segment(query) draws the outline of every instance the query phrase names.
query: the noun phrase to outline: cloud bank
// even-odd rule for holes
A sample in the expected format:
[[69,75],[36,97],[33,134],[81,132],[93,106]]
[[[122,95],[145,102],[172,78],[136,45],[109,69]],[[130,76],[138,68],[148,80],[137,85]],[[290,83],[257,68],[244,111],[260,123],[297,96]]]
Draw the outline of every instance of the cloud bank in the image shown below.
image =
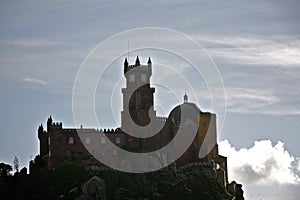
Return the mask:
[[228,157],[228,166],[229,180],[236,180],[239,182],[246,184],[291,184],[296,185],[300,184],[300,159],[292,156],[285,148],[283,143],[279,141],[274,146],[270,140],[266,140],[256,141],[252,147],[248,148],[244,148],[237,150],[226,140],[219,142],[220,155],[221,154]]

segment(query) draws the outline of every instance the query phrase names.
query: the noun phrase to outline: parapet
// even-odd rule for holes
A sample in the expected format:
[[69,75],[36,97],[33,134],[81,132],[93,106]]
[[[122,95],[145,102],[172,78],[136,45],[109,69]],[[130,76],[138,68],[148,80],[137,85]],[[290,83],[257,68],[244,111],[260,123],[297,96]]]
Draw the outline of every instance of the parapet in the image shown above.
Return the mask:
[[81,128],[79,129],[62,129],[62,133],[69,134],[75,134],[79,133],[81,134],[88,133],[86,134],[91,133],[99,133],[112,134],[116,134],[121,133],[121,129],[120,128],[112,129],[95,129],[89,128],[83,129],[85,128]]
[[156,120],[159,121],[166,122],[167,121],[167,117],[156,117]]

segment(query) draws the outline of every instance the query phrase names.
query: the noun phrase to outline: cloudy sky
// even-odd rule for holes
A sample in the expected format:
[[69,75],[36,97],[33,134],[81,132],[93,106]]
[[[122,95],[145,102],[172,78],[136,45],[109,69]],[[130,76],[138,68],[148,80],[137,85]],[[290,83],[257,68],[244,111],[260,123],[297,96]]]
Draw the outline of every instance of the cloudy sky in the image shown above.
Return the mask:
[[[298,143],[300,139],[300,29],[300,3],[296,0],[264,0],[242,1],[237,0],[221,1],[151,1],[147,2],[133,1],[25,1],[0,0],[0,123],[1,127],[0,154],[0,161],[12,163],[14,156],[18,157],[22,166],[26,166],[29,160],[38,153],[37,128],[41,123],[45,124],[47,117],[51,114],[55,121],[62,121],[66,127],[73,127],[72,104],[72,92],[76,74],[83,60],[96,45],[115,34],[130,29],[144,27],[160,27],[172,29],[190,36],[204,47],[217,66],[223,79],[226,93],[227,114],[223,130],[219,135],[221,154],[228,156],[229,174],[230,180],[236,180],[242,183],[247,199],[294,199],[300,195],[297,189],[300,185],[300,149]],[[142,62],[146,62],[147,56],[153,56],[153,81],[164,80],[174,81],[171,76],[167,79],[168,73],[155,73],[155,63],[159,66],[167,65],[166,69],[176,63],[175,71],[179,71],[184,64],[175,59],[168,60],[169,56],[157,56],[157,52],[143,51],[141,57]],[[176,101],[165,93],[163,87],[158,86],[155,98],[158,114],[167,115]],[[209,96],[200,84],[195,88],[198,104],[202,110],[216,112],[209,106]],[[107,87],[112,82],[119,82],[123,88],[121,58],[113,63],[118,72],[108,74],[105,78]],[[99,118],[107,106],[102,93],[97,93],[98,101],[97,107]],[[107,127],[114,127],[119,123],[111,121],[109,116],[102,124]],[[184,88],[176,88],[184,93]],[[115,108],[121,109],[120,103]],[[130,56],[135,56],[135,51]]]

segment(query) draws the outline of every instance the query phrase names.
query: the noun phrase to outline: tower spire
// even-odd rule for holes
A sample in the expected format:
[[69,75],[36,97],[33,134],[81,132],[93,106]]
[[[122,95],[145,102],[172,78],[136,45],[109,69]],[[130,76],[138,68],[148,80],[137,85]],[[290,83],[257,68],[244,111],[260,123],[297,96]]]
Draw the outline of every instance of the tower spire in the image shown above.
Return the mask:
[[150,65],[148,64],[152,64],[151,59],[149,56],[147,64]]
[[185,90],[184,99],[184,103],[188,103],[188,94],[187,96],[186,92]]
[[124,65],[124,75],[128,70],[128,66],[129,64],[127,58],[125,58]]
[[140,65],[140,61],[138,56],[138,54],[135,62],[135,65],[138,66]]

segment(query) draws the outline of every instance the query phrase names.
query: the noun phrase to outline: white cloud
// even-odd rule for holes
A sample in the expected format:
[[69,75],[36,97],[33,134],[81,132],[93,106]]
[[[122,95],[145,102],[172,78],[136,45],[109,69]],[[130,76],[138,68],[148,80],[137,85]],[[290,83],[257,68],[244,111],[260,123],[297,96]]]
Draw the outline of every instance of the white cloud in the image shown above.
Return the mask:
[[47,82],[43,80],[39,79],[32,78],[26,77],[23,79],[25,82],[33,83],[31,84],[39,85],[43,86],[47,84]]
[[270,140],[255,141],[254,145],[248,149],[244,148],[238,150],[233,147],[227,140],[219,142],[220,155],[221,154],[228,157],[228,171],[230,180],[235,180],[244,184],[259,184],[257,185],[266,184],[300,184],[300,160],[294,157],[284,148],[284,144],[280,141],[275,145],[272,144]]

